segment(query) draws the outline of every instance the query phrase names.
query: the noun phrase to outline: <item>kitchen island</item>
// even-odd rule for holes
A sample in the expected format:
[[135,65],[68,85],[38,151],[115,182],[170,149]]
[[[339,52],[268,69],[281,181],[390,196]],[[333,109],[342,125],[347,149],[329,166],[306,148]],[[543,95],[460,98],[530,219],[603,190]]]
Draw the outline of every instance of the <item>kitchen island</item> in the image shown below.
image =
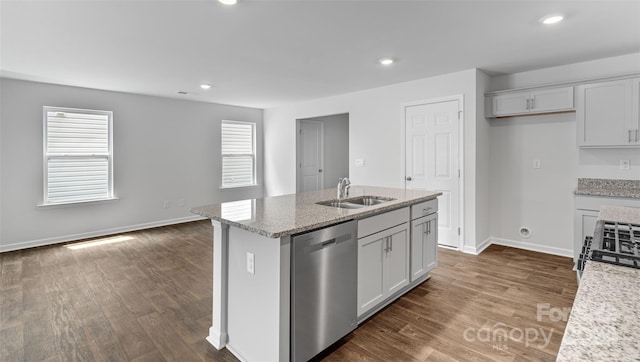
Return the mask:
[[[557,361],[637,361],[640,357],[640,343],[637,338],[640,331],[640,313],[637,308],[640,303],[640,269],[604,263],[590,260],[586,264],[557,357]],[[623,223],[640,224],[640,208],[603,206],[598,217],[601,220]]]
[[[383,215],[392,215],[391,219],[396,220],[400,217],[404,230],[406,261],[406,283],[400,284],[391,296],[387,294],[364,312],[357,311],[359,318],[365,318],[428,278],[428,270],[436,264],[432,261],[427,268],[408,267],[410,262],[417,265],[420,258],[409,254],[409,228],[428,215],[436,215],[438,192],[359,186],[351,186],[348,199],[363,196],[374,196],[389,199],[380,204],[358,208],[341,208],[316,204],[319,202],[336,199],[336,189],[230,202],[193,208],[192,212],[212,219],[214,248],[213,291],[213,320],[207,339],[217,350],[225,347],[242,360],[253,361],[291,361],[290,350],[292,236],[353,220],[360,222],[358,233],[362,230],[369,231],[377,225],[384,229],[386,221]],[[436,229],[431,235],[437,235],[437,218],[431,220],[427,227],[422,224],[422,230]],[[437,236],[430,239],[437,244]],[[414,234],[419,238],[422,232]]]

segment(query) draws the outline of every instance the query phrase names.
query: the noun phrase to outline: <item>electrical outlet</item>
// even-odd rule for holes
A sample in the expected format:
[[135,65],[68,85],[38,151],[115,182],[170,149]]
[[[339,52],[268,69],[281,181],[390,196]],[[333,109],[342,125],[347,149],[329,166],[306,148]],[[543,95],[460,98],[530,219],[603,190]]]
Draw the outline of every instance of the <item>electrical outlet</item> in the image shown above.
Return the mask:
[[540,169],[541,167],[541,160],[539,159],[534,159],[533,162],[533,168],[536,169]]
[[251,274],[255,274],[255,263],[254,254],[249,252],[247,252],[247,272]]
[[620,169],[623,170],[629,170],[630,168],[630,160],[620,160]]
[[163,208],[169,208],[170,206],[170,202],[168,200],[164,200],[163,203]]
[[363,159],[356,159],[355,161],[355,165],[358,167],[363,167],[365,164],[365,160]]

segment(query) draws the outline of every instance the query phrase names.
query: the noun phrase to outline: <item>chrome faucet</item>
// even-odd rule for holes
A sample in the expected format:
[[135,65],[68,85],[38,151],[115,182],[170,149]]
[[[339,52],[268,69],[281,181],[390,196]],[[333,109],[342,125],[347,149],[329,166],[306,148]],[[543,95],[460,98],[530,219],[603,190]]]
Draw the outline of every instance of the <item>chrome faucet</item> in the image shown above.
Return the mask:
[[346,177],[342,178],[339,178],[339,181],[337,187],[337,199],[340,199],[344,197],[347,197],[349,193],[349,189],[351,184],[350,180]]

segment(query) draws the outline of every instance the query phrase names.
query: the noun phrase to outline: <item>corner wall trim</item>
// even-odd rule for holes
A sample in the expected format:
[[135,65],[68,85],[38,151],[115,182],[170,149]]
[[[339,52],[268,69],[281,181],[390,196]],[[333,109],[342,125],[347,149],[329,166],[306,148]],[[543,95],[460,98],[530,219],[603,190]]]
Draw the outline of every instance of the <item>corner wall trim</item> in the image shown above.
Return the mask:
[[101,230],[64,236],[15,243],[4,245],[0,245],[0,252],[5,252],[18,250],[48,245],[75,241],[84,239],[141,230],[183,223],[207,219],[204,217],[194,215],[186,217],[139,224]]
[[461,251],[468,254],[478,255],[492,244],[506,246],[538,252],[566,257],[573,257],[573,250],[554,247],[518,241],[493,237],[489,237],[482,242],[476,247],[465,245]]
[[488,247],[492,244],[492,238],[490,237],[483,241],[476,247],[466,245],[462,248],[462,252],[469,254],[478,255]]

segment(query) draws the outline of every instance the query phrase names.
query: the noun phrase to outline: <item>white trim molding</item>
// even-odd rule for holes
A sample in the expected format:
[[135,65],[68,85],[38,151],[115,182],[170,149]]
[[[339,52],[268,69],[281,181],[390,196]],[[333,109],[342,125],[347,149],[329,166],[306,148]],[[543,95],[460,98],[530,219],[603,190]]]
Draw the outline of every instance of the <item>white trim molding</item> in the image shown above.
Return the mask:
[[569,249],[564,249],[550,246],[542,245],[526,242],[492,237],[489,245],[493,244],[512,247],[527,250],[549,254],[561,256],[566,257],[573,257],[573,250]]
[[468,254],[478,255],[484,251],[485,249],[494,244],[532,251],[566,257],[573,257],[573,250],[554,247],[525,242],[493,237],[490,237],[486,239],[476,247],[466,246],[461,251]]
[[207,219],[203,217],[194,215],[186,217],[139,224],[101,230],[64,236],[42,239],[9,244],[4,245],[0,245],[0,252],[5,252],[30,248],[49,245],[76,241],[89,238],[98,237],[152,228],[183,223]]

